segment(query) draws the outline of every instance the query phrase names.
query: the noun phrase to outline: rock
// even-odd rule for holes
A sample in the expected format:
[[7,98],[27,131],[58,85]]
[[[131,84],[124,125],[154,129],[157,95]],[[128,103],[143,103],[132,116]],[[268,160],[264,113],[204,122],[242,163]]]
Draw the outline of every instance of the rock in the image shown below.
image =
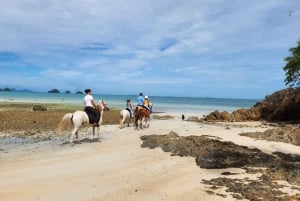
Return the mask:
[[41,105],[34,105],[33,107],[33,111],[47,111],[47,108]]
[[300,121],[300,88],[295,89],[291,88],[287,88],[276,92],[271,95],[266,96],[264,100],[256,103],[255,105],[248,109],[239,109],[231,113],[215,111],[209,114],[200,120],[209,121],[225,121],[229,122],[234,121],[256,121],[260,120],[275,121]]
[[49,91],[47,92],[49,93],[59,93],[61,92],[57,89],[53,89]]

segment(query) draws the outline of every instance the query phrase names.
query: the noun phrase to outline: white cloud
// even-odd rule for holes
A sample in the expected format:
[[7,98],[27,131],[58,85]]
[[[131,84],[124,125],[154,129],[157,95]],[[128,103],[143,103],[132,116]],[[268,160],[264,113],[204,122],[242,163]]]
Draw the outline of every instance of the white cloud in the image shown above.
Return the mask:
[[[35,86],[29,82],[40,80],[36,75],[43,75],[43,83],[41,88],[48,88],[46,80],[52,80],[55,76],[57,84],[69,86],[79,85],[77,81],[93,84],[98,81],[101,74],[101,81],[108,83],[110,91],[114,91],[113,84],[117,81],[128,81],[123,86],[131,89],[138,78],[143,77],[142,84],[144,88],[151,88],[153,84],[163,86],[157,88],[157,94],[164,94],[169,91],[168,87],[178,86],[188,89],[192,86],[212,86],[211,91],[217,91],[220,84],[210,85],[222,81],[223,86],[233,87],[237,85],[252,89],[252,96],[263,96],[256,94],[255,87],[269,90],[268,86],[282,87],[284,74],[282,70],[283,63],[282,58],[286,56],[290,47],[296,45],[296,41],[300,39],[297,27],[300,27],[300,6],[297,0],[293,0],[286,2],[280,0],[268,1],[253,0],[249,1],[231,0],[216,0],[212,1],[200,0],[168,0],[164,1],[154,0],[148,0],[141,2],[137,0],[122,1],[118,0],[71,0],[67,1],[53,0],[40,1],[36,0],[19,1],[15,0],[3,0],[0,5],[0,69],[10,67],[11,71],[7,70],[8,75],[20,67],[38,71],[34,72],[26,82],[29,88]],[[6,60],[1,57],[6,51],[19,56],[13,60]],[[0,85],[7,84],[15,85],[10,79],[0,80]],[[186,90],[184,95],[190,93]],[[14,78],[19,78],[17,73]],[[294,11],[289,15],[290,10]]]

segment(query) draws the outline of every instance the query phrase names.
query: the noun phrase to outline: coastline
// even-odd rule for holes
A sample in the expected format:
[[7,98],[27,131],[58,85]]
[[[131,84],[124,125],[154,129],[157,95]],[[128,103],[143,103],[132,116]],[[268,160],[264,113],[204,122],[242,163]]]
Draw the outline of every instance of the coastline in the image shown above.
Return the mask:
[[[201,117],[202,116],[216,110],[222,111],[226,111],[230,112],[238,108],[247,108],[252,106],[259,100],[249,99],[241,99],[219,98],[210,98],[206,97],[202,98],[192,97],[174,97],[154,96],[150,96],[150,100],[153,104],[153,111],[156,112],[176,113],[185,114],[194,113]],[[58,93],[60,94],[44,93],[8,92],[0,92],[0,102],[12,103],[17,102],[24,103],[47,104],[63,104],[73,106],[82,106],[83,94],[66,94]],[[120,109],[124,109],[125,105],[127,99],[131,99],[133,105],[135,105],[136,95],[116,95],[94,94],[94,99],[97,101],[103,99],[107,103],[110,108],[118,110]]]
[[[229,179],[243,179],[248,178],[257,179],[261,173],[252,174],[241,168],[209,169],[201,168],[196,164],[194,157],[185,157],[173,156],[159,148],[150,149],[141,147],[142,142],[141,137],[155,135],[164,136],[171,132],[175,132],[182,137],[195,136],[204,136],[222,141],[230,141],[238,145],[258,149],[268,153],[276,151],[300,155],[299,147],[287,143],[259,140],[239,135],[239,133],[254,132],[261,132],[274,127],[264,122],[236,122],[232,123],[220,122],[202,122],[182,121],[180,113],[155,113],[155,115],[162,116],[168,115],[175,118],[163,119],[152,118],[150,122],[150,128],[138,131],[132,126],[119,129],[118,124],[102,124],[100,131],[100,141],[90,141],[91,132],[89,128],[81,129],[79,136],[83,142],[72,147],[68,143],[68,130],[62,135],[32,143],[8,144],[0,150],[0,184],[1,190],[0,194],[1,200],[41,200],[45,201],[56,200],[117,200],[163,200],[176,201],[187,200],[191,201],[206,200],[218,201],[223,200],[238,200],[233,192],[228,192],[224,186],[213,190],[211,185],[203,184],[203,181],[225,177]],[[40,129],[39,134],[53,137],[54,133],[48,130]],[[292,195],[300,193],[298,189],[291,187],[284,189]],[[17,112],[21,109],[14,106],[13,111]],[[232,173],[224,177],[223,172]],[[53,110],[61,111],[60,107]],[[37,113],[47,114],[47,111]],[[195,114],[185,114],[190,117]],[[27,112],[31,110],[28,105]],[[104,117],[109,115],[105,112]]]

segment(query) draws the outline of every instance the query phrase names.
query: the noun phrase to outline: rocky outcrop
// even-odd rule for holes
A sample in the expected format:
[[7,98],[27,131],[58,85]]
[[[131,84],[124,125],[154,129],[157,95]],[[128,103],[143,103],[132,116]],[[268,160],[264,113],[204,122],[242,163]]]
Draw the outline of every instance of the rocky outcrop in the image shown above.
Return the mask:
[[[226,191],[230,193],[239,200],[244,199],[256,201],[260,200],[269,201],[300,201],[300,195],[296,193],[300,190],[299,186],[300,182],[300,156],[295,154],[288,154],[280,152],[274,152],[270,154],[265,153],[257,149],[238,145],[231,142],[221,141],[203,136],[189,136],[183,137],[174,132],[168,134],[164,135],[145,135],[140,137],[143,142],[141,147],[153,149],[159,146],[164,152],[169,152],[174,156],[187,156],[194,157],[196,164],[202,168],[211,169],[218,169],[229,168],[221,175],[227,175],[236,174],[229,169],[234,168],[243,168],[247,174],[252,174],[256,179],[251,179],[251,177],[232,177],[222,176],[208,180],[204,179],[201,182],[211,187],[211,191],[206,191],[213,195],[214,191],[219,193],[218,188],[227,187]],[[295,191],[288,194],[281,189],[285,188],[284,183],[289,183],[285,186],[293,186]],[[278,180],[285,181],[279,183]]]
[[264,100],[260,102],[258,102],[252,107],[248,109],[239,109],[231,113],[225,112],[214,111],[206,116],[201,120],[208,121],[226,121],[230,122],[237,121],[255,121],[259,120],[276,121],[300,121],[300,88],[295,89],[291,88],[287,89],[281,90],[276,92],[271,95],[266,96]]

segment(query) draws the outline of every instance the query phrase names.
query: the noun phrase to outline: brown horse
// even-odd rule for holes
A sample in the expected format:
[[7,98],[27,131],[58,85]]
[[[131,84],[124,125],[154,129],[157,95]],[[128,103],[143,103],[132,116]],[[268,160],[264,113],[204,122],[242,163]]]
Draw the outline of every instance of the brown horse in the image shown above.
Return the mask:
[[[149,123],[150,119],[150,111],[145,108],[141,106],[137,106],[135,109],[135,125],[137,130],[145,128],[149,128],[150,122]],[[144,121],[144,126],[143,124]]]

